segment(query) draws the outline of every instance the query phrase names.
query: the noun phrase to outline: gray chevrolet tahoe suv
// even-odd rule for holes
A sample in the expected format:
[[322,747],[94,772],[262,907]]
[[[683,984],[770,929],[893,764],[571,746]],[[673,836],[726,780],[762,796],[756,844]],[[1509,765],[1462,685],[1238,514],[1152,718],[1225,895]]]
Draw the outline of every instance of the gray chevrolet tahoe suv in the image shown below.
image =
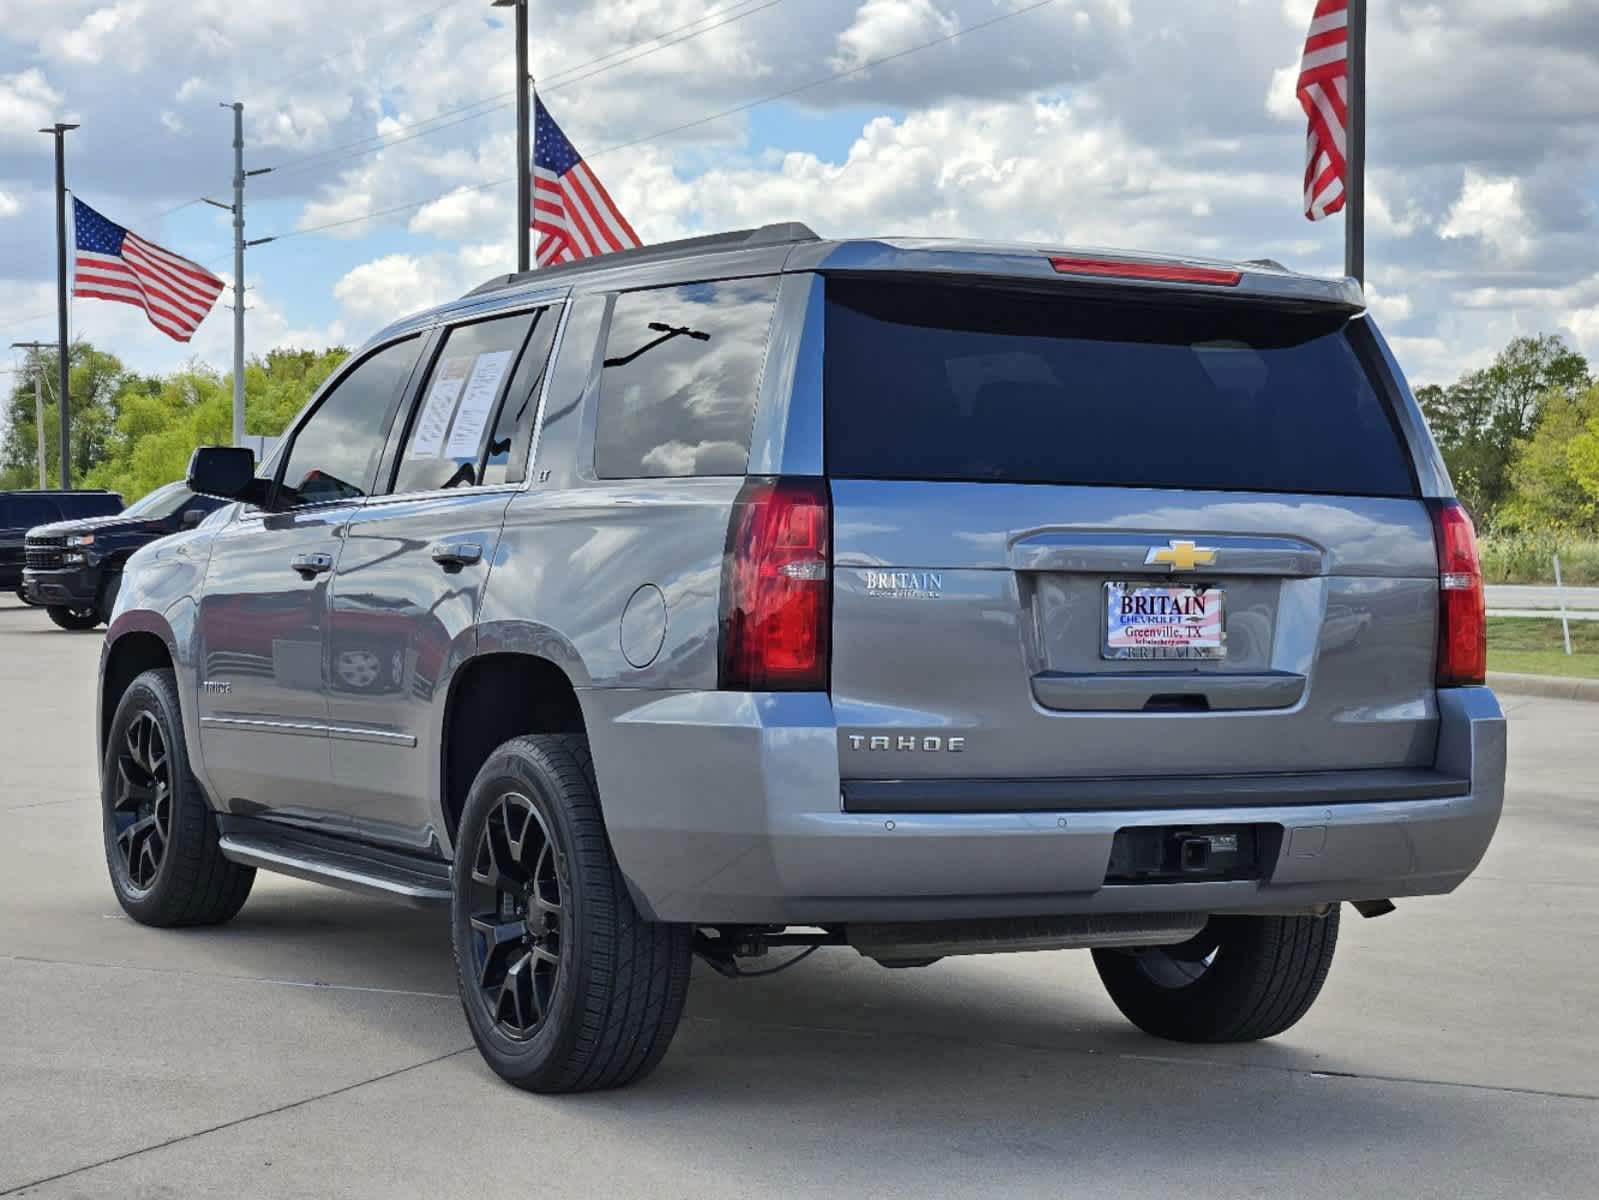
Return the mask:
[[461,997],[476,1044],[500,1076],[540,1092],[615,1087],[658,1063],[678,1022],[695,954],[724,975],[767,973],[822,945],[846,945],[888,967],[921,967],[953,954],[1089,947],[1114,1003],[1146,1032],[1195,1042],[1268,1038],[1304,1015],[1329,970],[1343,901],[1369,917],[1400,897],[1450,892],[1484,855],[1502,807],[1506,726],[1484,678],[1483,596],[1474,536],[1402,375],[1352,285],[1278,268],[924,239],[828,241],[790,224],[654,247],[489,282],[464,298],[386,328],[326,383],[258,472],[246,450],[197,451],[189,486],[233,502],[199,527],[140,550],[129,563],[102,656],[99,723],[106,858],[121,905],[151,926],[222,922],[240,910],[258,868],[450,909]]

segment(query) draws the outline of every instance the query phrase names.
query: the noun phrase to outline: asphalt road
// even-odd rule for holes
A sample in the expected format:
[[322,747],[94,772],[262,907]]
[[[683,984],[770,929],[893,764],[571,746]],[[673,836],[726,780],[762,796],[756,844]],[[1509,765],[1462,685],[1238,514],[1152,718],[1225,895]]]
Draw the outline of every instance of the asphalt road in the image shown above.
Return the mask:
[[0,1194],[51,1197],[500,1197],[968,1196],[1245,1197],[1591,1197],[1599,1194],[1599,818],[1593,761],[1599,704],[1511,699],[1513,770],[1507,817],[1483,867],[1452,897],[1409,902],[1374,922],[1346,913],[1339,956],[1317,1008],[1285,1037],[1248,1047],[1194,1048],[1161,1043],[1131,1030],[1109,1004],[1082,952],[950,960],[921,971],[888,972],[840,948],[769,981],[731,983],[698,969],[683,1026],[660,1071],[622,1093],[565,1098],[529,1097],[500,1084],[478,1060],[457,1007],[443,917],[262,875],[242,915],[220,930],[145,930],[123,918],[103,877],[90,718],[99,636],[60,633],[38,612],[0,606]]
[[1562,597],[1568,611],[1599,611],[1599,587],[1567,587],[1560,589],[1550,586],[1524,585],[1490,585],[1485,589],[1488,608],[1498,610],[1559,610]]

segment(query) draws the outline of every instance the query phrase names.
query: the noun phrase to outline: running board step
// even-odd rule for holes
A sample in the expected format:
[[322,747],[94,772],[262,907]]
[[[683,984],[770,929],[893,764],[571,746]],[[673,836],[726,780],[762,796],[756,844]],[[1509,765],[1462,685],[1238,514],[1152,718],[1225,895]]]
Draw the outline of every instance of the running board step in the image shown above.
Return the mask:
[[219,838],[219,847],[224,856],[235,863],[360,893],[399,900],[417,907],[447,906],[451,900],[449,864],[420,859],[413,862],[397,861],[400,856],[363,854],[360,847],[337,847],[295,836],[224,831]]

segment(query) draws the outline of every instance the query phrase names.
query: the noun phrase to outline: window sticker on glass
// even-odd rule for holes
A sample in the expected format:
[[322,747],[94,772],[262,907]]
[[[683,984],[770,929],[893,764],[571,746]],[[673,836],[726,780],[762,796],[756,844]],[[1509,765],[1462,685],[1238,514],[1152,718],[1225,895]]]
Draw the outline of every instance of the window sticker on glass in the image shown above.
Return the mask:
[[436,371],[424,408],[417,418],[417,426],[408,455],[408,459],[419,460],[437,457],[444,442],[456,404],[473,364],[473,356],[454,356],[443,359]]
[[503,379],[513,358],[513,350],[496,350],[478,355],[465,389],[445,451],[445,456],[452,458],[475,458],[481,446],[483,430]]

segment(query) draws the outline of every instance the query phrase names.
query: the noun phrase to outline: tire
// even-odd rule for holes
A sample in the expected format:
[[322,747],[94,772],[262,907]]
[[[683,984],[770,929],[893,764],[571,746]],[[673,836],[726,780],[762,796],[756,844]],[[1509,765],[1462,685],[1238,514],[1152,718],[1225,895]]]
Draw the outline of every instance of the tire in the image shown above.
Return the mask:
[[1155,1036],[1182,1042],[1215,1043],[1253,1041],[1276,1036],[1293,1026],[1309,1009],[1323,986],[1336,944],[1340,914],[1336,906],[1326,917],[1247,916],[1213,917],[1199,935],[1178,946],[1131,950],[1095,949],[1093,953],[1096,968],[1114,1004],[1135,1026]]
[[53,622],[62,629],[70,631],[84,631],[94,629],[100,622],[100,616],[94,607],[84,608],[72,608],[60,605],[49,605],[46,611]]
[[255,870],[228,861],[219,851],[217,821],[189,765],[173,672],[150,669],[137,677],[121,698],[112,721],[102,766],[102,807],[105,853],[113,887],[124,912],[142,924],[160,927],[217,924],[234,917],[252,888]]
[[471,786],[461,818],[452,885],[452,935],[461,999],[474,1039],[488,1065],[506,1081],[526,1090],[547,1094],[621,1087],[648,1074],[664,1056],[682,1013],[692,962],[692,928],[648,922],[636,911],[610,848],[602,820],[587,740],[577,735],[537,735],[508,740],[486,762]]

